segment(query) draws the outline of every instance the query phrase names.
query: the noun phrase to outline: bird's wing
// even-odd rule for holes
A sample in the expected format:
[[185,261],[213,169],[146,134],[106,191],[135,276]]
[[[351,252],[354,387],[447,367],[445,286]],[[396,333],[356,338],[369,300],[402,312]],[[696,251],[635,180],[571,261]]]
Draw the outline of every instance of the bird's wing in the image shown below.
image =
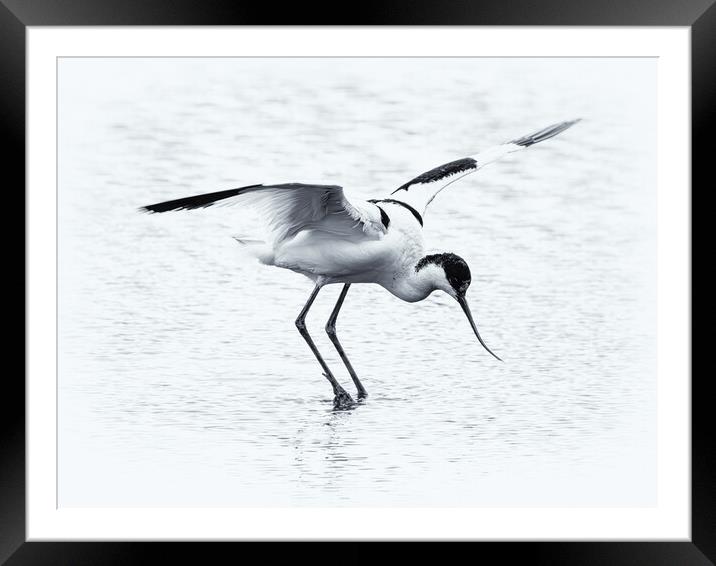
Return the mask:
[[254,185],[177,199],[145,206],[139,210],[150,212],[164,212],[176,210],[188,210],[212,206],[218,203],[223,205],[246,204],[253,207],[264,219],[276,242],[286,240],[302,230],[310,228],[327,231],[337,234],[349,234],[360,228],[365,235],[376,237],[384,233],[387,227],[383,223],[380,209],[375,205],[364,201],[349,202],[341,186],[289,183],[272,185]]
[[530,146],[553,137],[567,129],[579,121],[577,120],[563,122],[549,126],[533,133],[487,149],[477,154],[441,165],[421,174],[403,185],[391,193],[394,198],[405,202],[424,214],[426,208],[439,192],[452,183],[511,153],[525,149]]

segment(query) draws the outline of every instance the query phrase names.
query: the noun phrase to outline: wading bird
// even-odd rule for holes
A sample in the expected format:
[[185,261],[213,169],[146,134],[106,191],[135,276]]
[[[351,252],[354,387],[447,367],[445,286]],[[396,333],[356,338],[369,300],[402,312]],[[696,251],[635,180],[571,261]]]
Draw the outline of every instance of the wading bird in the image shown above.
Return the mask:
[[580,120],[558,123],[533,133],[493,147],[477,154],[444,164],[421,174],[393,191],[389,197],[364,201],[350,201],[341,186],[292,183],[269,185],[259,184],[182,198],[145,206],[141,210],[154,213],[210,207],[216,203],[253,205],[261,215],[269,229],[270,239],[264,242],[237,239],[264,264],[292,270],[306,276],[314,282],[314,289],[294,323],[321,366],[325,376],[333,387],[335,406],[340,408],[352,405],[354,400],[337,381],[321,355],[306,328],[305,319],[320,289],[327,284],[342,283],[343,288],[325,328],[362,398],[366,392],[336,336],[336,319],[352,283],[372,283],[380,285],[402,300],[413,303],[422,300],[435,291],[441,290],[455,299],[462,308],[478,340],[491,355],[500,360],[487,346],[480,335],[466,300],[466,292],[471,282],[470,268],[462,258],[450,252],[426,255],[422,227],[426,208],[445,187],[506,155],[554,137]]

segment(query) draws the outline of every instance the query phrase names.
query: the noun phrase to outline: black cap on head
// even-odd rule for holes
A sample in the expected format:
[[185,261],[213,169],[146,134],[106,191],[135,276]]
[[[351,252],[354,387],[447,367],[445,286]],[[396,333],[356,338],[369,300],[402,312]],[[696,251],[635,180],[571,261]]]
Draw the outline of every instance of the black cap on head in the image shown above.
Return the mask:
[[470,270],[466,262],[460,257],[450,252],[446,253],[434,254],[423,257],[416,266],[416,271],[418,271],[430,263],[442,267],[449,283],[458,295],[464,295],[471,282],[471,275]]

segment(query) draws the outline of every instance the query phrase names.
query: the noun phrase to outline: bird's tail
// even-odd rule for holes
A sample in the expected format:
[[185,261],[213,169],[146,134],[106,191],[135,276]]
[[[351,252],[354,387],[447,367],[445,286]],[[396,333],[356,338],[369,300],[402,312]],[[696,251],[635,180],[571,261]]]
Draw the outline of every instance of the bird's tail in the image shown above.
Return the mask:
[[257,259],[262,263],[268,265],[273,265],[274,255],[273,248],[266,242],[262,240],[248,238],[240,236],[232,236],[248,255]]
[[266,244],[265,240],[252,239],[239,236],[234,235],[236,236],[232,236],[240,245],[244,246],[248,246],[262,244]]

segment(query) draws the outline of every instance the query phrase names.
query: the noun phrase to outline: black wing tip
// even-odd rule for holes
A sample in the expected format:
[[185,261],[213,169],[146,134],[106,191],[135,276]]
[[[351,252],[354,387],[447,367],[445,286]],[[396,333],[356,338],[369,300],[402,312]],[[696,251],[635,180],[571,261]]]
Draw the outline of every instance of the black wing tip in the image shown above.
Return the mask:
[[218,201],[238,195],[251,189],[255,189],[264,185],[257,184],[238,188],[186,197],[144,206],[138,209],[139,212],[154,213],[161,213],[171,211],[190,210],[209,207]]
[[177,210],[192,210],[196,208],[205,208],[212,205],[214,203],[210,203],[202,206],[175,206],[168,203],[161,202],[156,204],[149,204],[146,206],[140,206],[136,211],[145,214],[157,214],[161,212],[171,212]]
[[173,210],[181,210],[178,208],[173,208],[162,206],[167,203],[158,203],[156,204],[143,206],[138,208],[137,211],[141,213],[148,214],[152,214],[170,211]]
[[582,120],[582,118],[577,118],[575,119],[557,123],[517,139],[510,141],[509,143],[524,147],[528,147],[551,138],[561,133]]
[[[175,204],[175,201],[164,202],[140,207],[136,210],[141,213],[151,214],[184,210],[190,210],[198,208],[205,208],[212,205],[214,203],[208,203],[204,205],[185,205]],[[192,196],[187,198],[193,198]]]
[[177,199],[179,200],[188,202],[184,203],[180,203],[176,201],[169,201],[141,207],[137,210],[140,212],[152,214],[156,213],[160,213],[173,211],[190,210],[209,207],[213,205],[215,201],[204,203],[198,202],[193,204],[192,201],[197,197],[188,197],[185,199]]

